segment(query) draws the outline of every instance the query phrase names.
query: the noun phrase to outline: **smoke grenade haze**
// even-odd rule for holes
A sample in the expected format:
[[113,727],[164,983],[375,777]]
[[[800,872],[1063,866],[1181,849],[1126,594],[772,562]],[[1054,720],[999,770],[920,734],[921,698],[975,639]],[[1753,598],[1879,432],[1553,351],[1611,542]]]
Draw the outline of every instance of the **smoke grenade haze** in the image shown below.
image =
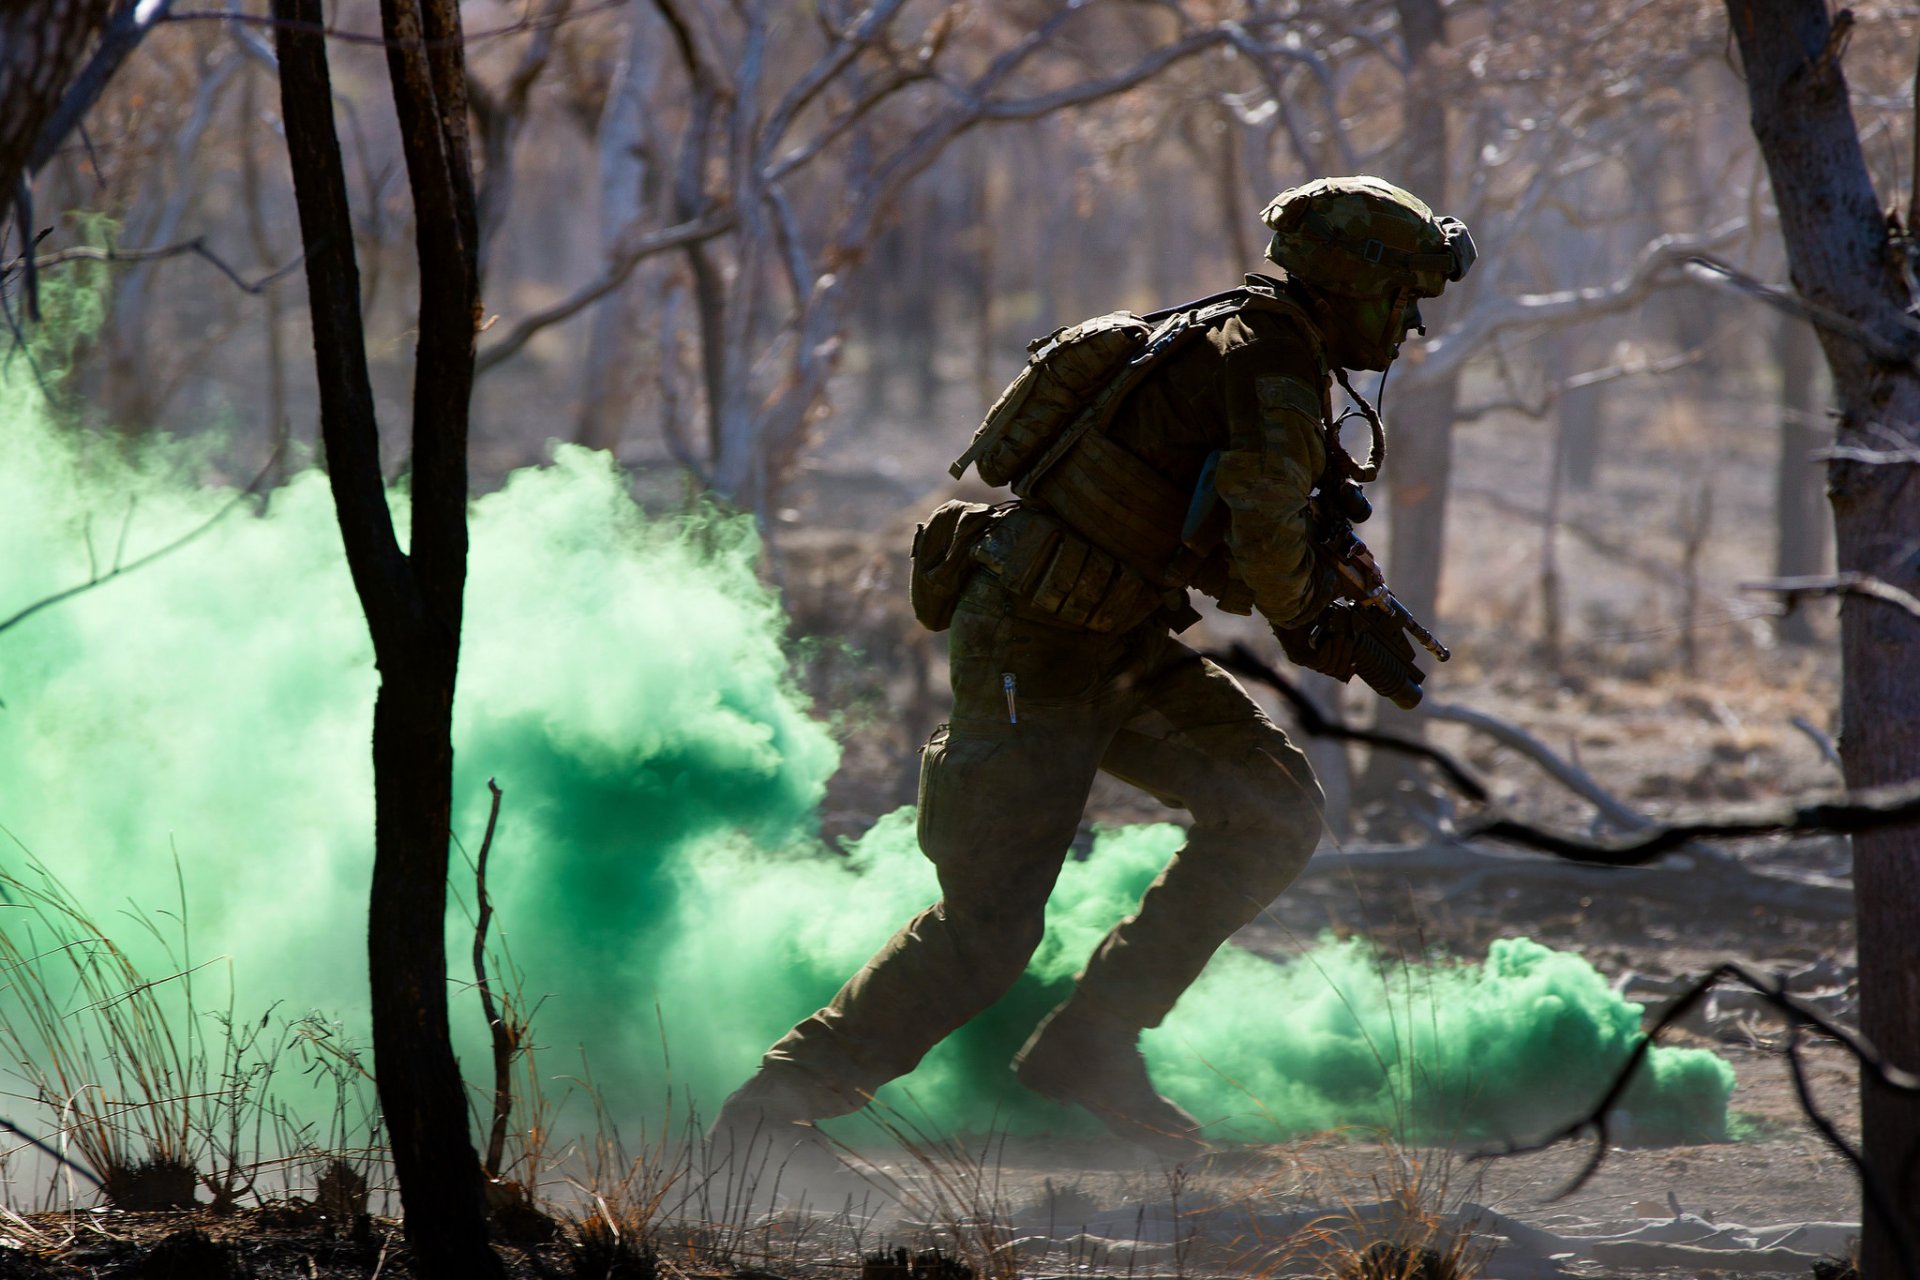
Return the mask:
[[[506,794],[490,870],[498,924],[539,1006],[534,1035],[552,1074],[578,1074],[580,1050],[619,1114],[658,1115],[669,1090],[709,1115],[775,1036],[826,999],[898,924],[937,894],[905,809],[838,851],[817,838],[816,810],[839,750],[791,682],[778,603],[756,580],[751,522],[717,515],[646,517],[604,456],[562,446],[552,466],[520,472],[472,506],[472,557],[456,726],[456,837],[476,852],[494,777]],[[45,863],[156,976],[166,962],[121,909],[170,910],[181,867],[194,957],[232,956],[238,1016],[313,1009],[365,1026],[364,895],[371,869],[370,721],[376,674],[323,476],[305,472],[173,554],[0,632],[0,823],[11,833],[0,866]],[[1411,1123],[1431,1135],[1530,1134],[1586,1105],[1630,1049],[1640,1018],[1582,959],[1512,939],[1483,964],[1388,970],[1361,943],[1326,943],[1286,966],[1228,947],[1146,1048],[1162,1087],[1224,1134],[1263,1139],[1336,1125]],[[11,361],[0,385],[0,616],[82,580],[129,560],[205,521],[231,494],[206,488],[193,445],[143,444],[54,428],[24,361]],[[1177,827],[1110,830],[1062,877],[1042,950],[1009,998],[883,1095],[919,1125],[1084,1131],[1086,1120],[1025,1096],[1012,1085],[1006,1059],[1180,840]],[[1630,1105],[1642,1136],[1724,1136],[1731,1071],[1711,1054],[1661,1050]],[[480,1011],[462,985],[453,1006],[469,1075],[485,1073]],[[456,911],[453,980],[463,982],[469,933]],[[457,850],[456,891],[471,897]]]

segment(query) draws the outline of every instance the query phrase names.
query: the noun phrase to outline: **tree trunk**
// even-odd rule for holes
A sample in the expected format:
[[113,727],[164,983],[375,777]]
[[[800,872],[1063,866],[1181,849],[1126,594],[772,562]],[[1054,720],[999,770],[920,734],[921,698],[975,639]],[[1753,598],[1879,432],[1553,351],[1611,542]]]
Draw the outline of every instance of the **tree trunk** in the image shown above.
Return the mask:
[[[1823,0],[1726,0],[1746,75],[1754,130],[1769,169],[1794,286],[1803,296],[1864,328],[1869,340],[1823,328],[1820,338],[1840,407],[1840,444],[1920,446],[1920,379],[1912,363],[1916,345],[1902,326],[1909,302],[1852,119],[1840,55],[1845,43]],[[1920,824],[1856,835],[1854,864],[1862,1032],[1896,1065],[1920,1069]],[[1841,609],[1843,675],[1841,756],[1849,787],[1913,779],[1920,767],[1920,620],[1875,601],[1849,597]],[[1895,1094],[1867,1077],[1862,1086],[1863,1141],[1868,1170],[1861,1253],[1862,1275],[1879,1280],[1902,1274],[1920,1231],[1920,1099]],[[1872,574],[1909,591],[1920,590],[1920,567],[1912,548],[1913,531],[1920,528],[1920,469],[1910,465],[1876,466],[1835,458],[1828,470],[1839,569]]]
[[374,713],[375,853],[368,940],[376,1078],[417,1274],[437,1280],[489,1280],[505,1273],[487,1244],[481,1169],[469,1135],[465,1094],[449,1039],[445,952],[445,901],[451,801],[451,730],[466,562],[466,443],[478,301],[474,196],[468,164],[462,45],[454,0],[385,0],[381,19],[415,209],[421,288],[413,414],[410,548],[403,553],[391,521],[379,460],[379,435],[368,371],[344,171],[335,127],[319,0],[274,0],[285,129],[303,238],[329,476],[351,574],[366,616],[381,680]]
[[[1800,318],[1782,315],[1776,319],[1772,345],[1781,375],[1781,430],[1775,480],[1776,543],[1774,567],[1777,577],[1811,576],[1822,571],[1826,560],[1826,517],[1822,510],[1822,481],[1811,454],[1825,441],[1814,374],[1818,351],[1815,331]],[[1815,638],[1807,610],[1794,608],[1779,619],[1775,634],[1785,643],[1808,645]]]

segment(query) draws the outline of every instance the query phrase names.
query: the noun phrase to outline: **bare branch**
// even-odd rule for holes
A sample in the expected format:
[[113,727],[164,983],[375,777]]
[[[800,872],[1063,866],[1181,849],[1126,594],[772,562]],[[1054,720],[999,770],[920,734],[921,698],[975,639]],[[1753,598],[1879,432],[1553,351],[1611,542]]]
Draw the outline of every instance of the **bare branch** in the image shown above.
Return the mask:
[[1643,866],[1697,841],[1791,834],[1850,833],[1898,825],[1920,818],[1920,780],[1808,800],[1764,803],[1705,813],[1688,821],[1661,822],[1646,816],[1629,835],[1611,839],[1584,838],[1551,831],[1511,818],[1489,800],[1488,790],[1462,762],[1436,747],[1351,728],[1328,718],[1297,689],[1242,644],[1225,653],[1203,655],[1228,669],[1255,679],[1281,693],[1294,706],[1304,733],[1362,742],[1434,763],[1463,795],[1486,806],[1482,815],[1457,827],[1457,838],[1494,840],[1588,864],[1621,867]]
[[[246,488],[238,492],[208,519],[183,535],[130,562],[122,563],[117,552],[115,562],[106,574],[90,573],[88,580],[35,601],[0,621],[0,634],[47,608],[104,585],[119,577],[137,570],[187,545],[205,534],[245,501],[259,492],[278,467],[282,450],[277,448],[268,463]],[[124,548],[125,531],[123,527],[121,544]]]
[[476,375],[483,374],[518,353],[540,331],[569,319],[620,287],[642,260],[659,253],[695,244],[731,230],[735,220],[729,209],[714,210],[698,220],[679,224],[636,239],[618,248],[611,263],[597,280],[561,302],[527,316],[512,328],[503,340],[477,356]]
[[[211,264],[239,289],[251,295],[259,295],[299,268],[305,260],[303,253],[270,273],[250,282],[208,247],[203,236],[168,246],[142,250],[122,250],[89,246],[79,246],[32,258],[31,265],[37,271],[71,262],[86,261],[124,265],[141,264],[187,255],[197,256]],[[22,257],[0,265],[0,281],[28,266],[28,260]]]
[[1577,861],[1610,866],[1642,866],[1695,841],[1707,839],[1739,839],[1773,835],[1826,833],[1844,834],[1904,824],[1920,817],[1920,780],[1859,790],[1819,799],[1765,803],[1705,813],[1689,821],[1649,823],[1631,836],[1610,840],[1587,839],[1559,834],[1495,813],[1460,827],[1461,837],[1498,840]]
[[1642,830],[1653,824],[1652,819],[1630,807],[1609,792],[1588,774],[1564,759],[1518,725],[1472,708],[1445,703],[1423,703],[1418,712],[1432,719],[1465,725],[1526,756],[1558,782],[1593,805],[1604,819],[1623,830]]
[[1920,597],[1870,575],[1857,572],[1846,572],[1834,575],[1786,578],[1740,584],[1742,590],[1781,594],[1788,610],[1807,597],[1855,595],[1878,600],[1905,611],[1920,620]]
[[1699,260],[1703,251],[1729,243],[1748,230],[1745,217],[1729,221],[1701,236],[1661,235],[1644,246],[1627,275],[1609,283],[1538,294],[1508,296],[1488,300],[1468,313],[1457,328],[1432,340],[1411,376],[1423,380],[1442,377],[1455,371],[1493,337],[1510,329],[1539,324],[1564,323],[1628,310],[1671,281],[1674,271],[1684,264]]
[[1792,290],[1766,283],[1725,262],[1704,253],[1689,254],[1685,263],[1691,276],[1706,283],[1743,293],[1783,312],[1852,341],[1877,363],[1920,369],[1920,361],[1913,352],[1920,343],[1920,323],[1904,316],[1900,322],[1905,341],[1894,342],[1842,313],[1809,300]]
[[1842,460],[1871,466],[1920,465],[1920,447],[1907,449],[1877,450],[1847,445],[1838,445],[1815,451],[1810,456],[1815,461]]
[[490,1034],[495,1083],[491,1125],[483,1167],[489,1177],[499,1177],[513,1101],[511,1064],[515,1049],[515,1030],[500,1013],[486,970],[485,947],[493,909],[487,886],[487,865],[497,825],[503,792],[491,776],[486,783],[491,797],[489,815],[475,865],[476,918],[472,956],[476,985]]

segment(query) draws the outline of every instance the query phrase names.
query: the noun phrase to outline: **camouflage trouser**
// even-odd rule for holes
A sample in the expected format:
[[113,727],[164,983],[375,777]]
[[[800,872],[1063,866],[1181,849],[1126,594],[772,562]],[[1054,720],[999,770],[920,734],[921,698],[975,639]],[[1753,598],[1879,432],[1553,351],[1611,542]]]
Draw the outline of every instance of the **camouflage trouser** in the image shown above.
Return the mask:
[[[1229,675],[1152,623],[1116,636],[1065,628],[1017,616],[997,582],[981,573],[967,589],[953,623],[951,658],[955,710],[923,750],[918,837],[937,870],[943,898],[907,923],[824,1008],[796,1026],[766,1054],[761,1073],[806,1096],[814,1119],[858,1109],[864,1094],[913,1069],[931,1047],[997,1000],[1017,980],[1042,937],[1045,905],[1073,840],[1097,769],[1136,785],[1193,816],[1188,840],[1144,895],[1138,911],[1109,932],[1077,980],[1075,1001],[1134,1029],[1158,1025],[1221,943],[1253,918],[1298,875],[1318,840],[1321,795],[1306,760]],[[1009,722],[1002,673],[1015,675],[1018,723]]]

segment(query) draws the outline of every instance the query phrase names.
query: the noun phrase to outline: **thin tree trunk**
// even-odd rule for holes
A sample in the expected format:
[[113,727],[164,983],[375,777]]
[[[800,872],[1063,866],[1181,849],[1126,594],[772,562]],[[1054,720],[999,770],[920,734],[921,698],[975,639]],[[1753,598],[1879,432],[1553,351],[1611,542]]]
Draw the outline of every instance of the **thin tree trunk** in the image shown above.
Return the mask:
[[392,524],[379,462],[379,436],[368,372],[344,171],[335,127],[319,0],[274,0],[283,114],[303,238],[329,476],[352,577],[366,616],[381,680],[374,711],[375,857],[367,934],[376,1076],[416,1274],[436,1280],[489,1280],[505,1273],[487,1243],[481,1170],[469,1133],[465,1095],[449,1038],[444,936],[452,770],[451,730],[466,565],[467,433],[478,300],[474,195],[468,164],[462,45],[454,0],[385,0],[381,19],[416,214],[421,290],[414,392],[410,547],[403,553]]
[[[1874,337],[1872,351],[1855,336],[1823,328],[1820,338],[1841,412],[1840,444],[1920,447],[1920,383],[1903,323],[1910,298],[1895,266],[1881,201],[1871,182],[1851,112],[1840,54],[1845,42],[1823,0],[1727,0],[1727,12],[1746,74],[1754,131],[1768,166],[1794,286],[1805,298],[1846,317]],[[1920,824],[1856,835],[1854,865],[1862,1030],[1890,1060],[1920,1070]],[[1920,621],[1876,601],[1851,598],[1841,606],[1843,769],[1851,788],[1907,780],[1920,772]],[[1861,1273],[1872,1280],[1901,1276],[1920,1236],[1920,1099],[1894,1094],[1863,1073],[1861,1130],[1869,1170],[1861,1252]],[[1869,465],[1836,457],[1828,471],[1839,569],[1870,573],[1909,591],[1920,590],[1920,565],[1913,556],[1913,531],[1920,528],[1920,467]]]

